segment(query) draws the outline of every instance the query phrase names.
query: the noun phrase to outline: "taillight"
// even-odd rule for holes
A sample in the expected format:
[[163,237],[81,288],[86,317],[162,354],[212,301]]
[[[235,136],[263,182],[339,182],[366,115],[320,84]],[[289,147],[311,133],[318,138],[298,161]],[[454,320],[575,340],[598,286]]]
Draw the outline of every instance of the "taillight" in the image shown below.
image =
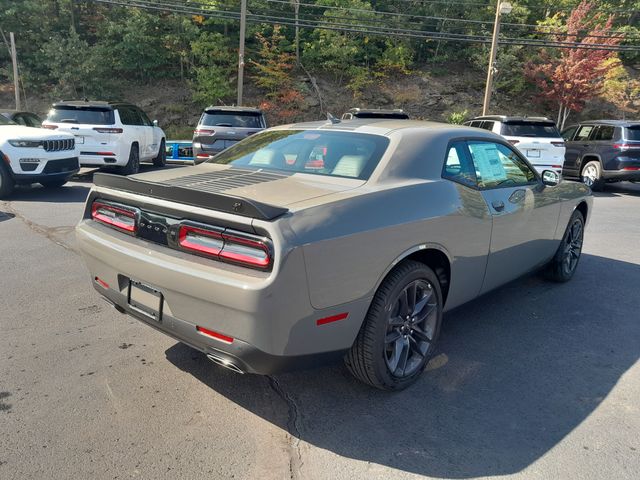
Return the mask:
[[223,238],[225,242],[222,250],[219,254],[221,258],[234,262],[245,264],[260,268],[266,268],[270,263],[271,259],[269,250],[266,244],[260,241],[247,239],[226,233],[223,233]]
[[613,147],[615,149],[619,149],[617,150],[624,151],[640,149],[640,144],[634,144],[622,143],[620,144],[614,144]]
[[94,220],[131,234],[135,234],[137,229],[137,211],[135,210],[98,201],[94,201],[92,205],[92,218]]
[[244,234],[201,227],[190,225],[181,225],[178,232],[178,244],[183,249],[217,259],[255,268],[266,269],[271,263],[271,251],[265,240]]
[[224,245],[224,241],[221,232],[186,225],[182,225],[179,230],[178,239],[179,245],[185,249],[192,250],[212,256],[218,256]]
[[116,134],[123,133],[123,129],[121,128],[110,128],[98,127],[94,127],[93,130],[99,133]]
[[200,326],[196,326],[197,331],[202,334],[213,338],[221,341],[225,343],[230,344],[234,342],[234,338],[205,328]]
[[508,140],[508,142],[512,145],[516,145],[521,142],[518,140]]
[[640,171],[640,167],[625,167],[621,170],[626,171]]
[[58,126],[54,125],[43,124],[42,127],[42,128],[54,130],[58,128]]
[[552,141],[551,144],[552,145],[556,147],[564,147],[565,145],[565,143],[563,142],[556,142]]
[[194,134],[197,135],[211,135],[215,134],[215,130],[211,129],[207,129],[197,128],[194,130]]

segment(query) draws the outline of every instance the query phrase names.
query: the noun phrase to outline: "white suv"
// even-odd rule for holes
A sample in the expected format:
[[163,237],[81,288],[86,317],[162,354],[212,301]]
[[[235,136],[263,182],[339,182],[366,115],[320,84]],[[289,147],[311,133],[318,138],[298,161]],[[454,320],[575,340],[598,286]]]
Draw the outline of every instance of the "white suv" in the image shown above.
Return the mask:
[[565,154],[565,144],[554,122],[548,118],[540,117],[498,116],[480,116],[464,123],[465,125],[485,129],[501,135],[522,152],[534,168],[540,173],[544,170],[555,170],[560,176],[563,167]]
[[59,187],[66,183],[68,178],[79,171],[78,153],[73,136],[63,132],[53,132],[40,128],[21,126],[0,115],[0,198],[5,198],[11,194],[15,185],[22,184],[39,183],[46,187]]
[[80,166],[118,167],[119,172],[129,175],[139,171],[140,162],[150,162],[162,168],[166,163],[165,134],[156,121],[152,122],[141,109],[131,104],[118,102],[86,101],[65,101],[54,104],[43,124],[44,128],[55,129],[73,134],[80,151]]

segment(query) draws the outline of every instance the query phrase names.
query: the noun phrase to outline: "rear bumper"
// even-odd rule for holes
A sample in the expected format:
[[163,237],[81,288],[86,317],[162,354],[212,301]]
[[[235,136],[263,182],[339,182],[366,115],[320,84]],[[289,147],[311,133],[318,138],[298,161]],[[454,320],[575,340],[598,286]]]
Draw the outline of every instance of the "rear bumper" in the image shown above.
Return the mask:
[[163,315],[161,321],[157,321],[129,307],[127,296],[110,289],[106,289],[94,282],[95,289],[105,297],[106,301],[116,308],[119,312],[127,314],[163,333],[195,349],[213,357],[215,362],[241,373],[251,373],[265,375],[288,371],[313,368],[340,360],[346,353],[347,349],[335,351],[304,355],[275,355],[267,353],[244,341],[235,339],[231,344],[224,344],[199,333],[196,329],[194,324],[181,320],[169,315]]
[[[301,248],[294,249],[276,264],[272,272],[258,272],[197,257],[120,233],[85,219],[76,227],[77,241],[97,290],[121,311],[129,314],[160,331],[203,352],[224,358],[243,371],[266,374],[288,369],[314,366],[339,357],[352,345],[368,309],[370,299],[362,299],[317,311],[311,306]],[[130,280],[143,283],[160,292],[163,297],[160,322],[130,306],[128,296]],[[232,338],[233,342],[227,342],[199,333],[198,326]],[[347,318],[324,325],[317,320],[348,312]],[[107,289],[95,281],[96,277],[107,284]]]

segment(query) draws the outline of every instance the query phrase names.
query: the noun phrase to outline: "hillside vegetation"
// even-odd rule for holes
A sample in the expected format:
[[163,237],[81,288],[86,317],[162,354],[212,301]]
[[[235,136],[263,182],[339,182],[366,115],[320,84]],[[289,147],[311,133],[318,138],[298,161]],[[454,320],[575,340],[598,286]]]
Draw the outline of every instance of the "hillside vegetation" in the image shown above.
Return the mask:
[[[444,32],[448,35],[490,37],[496,2],[463,0],[444,2],[417,0],[309,0],[300,4],[300,17],[311,27],[319,22],[339,29],[301,28],[297,39],[294,26],[276,24],[275,17],[292,24],[294,3],[280,0],[249,0],[250,18],[263,18],[270,23],[248,23],[245,63],[245,103],[263,107],[273,123],[320,118],[327,110],[337,115],[351,106],[404,108],[417,118],[454,121],[480,113],[489,48],[485,43],[444,40],[357,32],[344,30],[371,30],[382,25],[391,32]],[[162,6],[161,10],[126,7],[87,0],[0,0],[0,27],[5,37],[12,30],[16,35],[23,94],[28,108],[43,114],[52,101],[71,98],[126,99],[142,106],[174,135],[186,136],[206,104],[232,104],[236,97],[239,26],[237,19],[208,17],[211,12],[239,11],[239,1],[196,0],[144,1],[146,5]],[[558,89],[560,67],[577,67],[586,59],[570,53],[574,50],[512,44],[499,46],[492,112],[559,116],[559,110],[573,116],[634,116],[640,108],[640,55],[638,51],[608,52],[588,69],[599,71],[593,78],[579,78],[571,72],[561,83],[583,88],[577,100]],[[566,41],[640,47],[640,0],[609,0],[592,3],[573,0],[513,0],[514,10],[503,19],[502,37],[532,41]],[[7,49],[0,49],[0,107],[13,106],[11,63]],[[186,13],[172,13],[173,5],[192,8]]]

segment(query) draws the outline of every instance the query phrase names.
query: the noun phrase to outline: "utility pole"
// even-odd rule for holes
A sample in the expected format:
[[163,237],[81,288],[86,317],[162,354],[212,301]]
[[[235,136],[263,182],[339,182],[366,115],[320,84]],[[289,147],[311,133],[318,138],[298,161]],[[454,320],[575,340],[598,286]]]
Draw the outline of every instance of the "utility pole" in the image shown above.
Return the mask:
[[299,38],[299,14],[300,0],[293,0],[294,4],[295,24],[295,48],[296,64],[300,64]]
[[17,55],[14,34],[13,32],[10,32],[10,45],[12,62],[13,66],[13,70],[15,97],[16,111],[21,109],[20,99],[19,82],[18,72]]
[[498,0],[497,2],[496,15],[494,25],[489,62],[487,76],[483,105],[482,116],[487,115],[489,108],[492,90],[493,78],[495,71],[495,66],[500,28],[501,14],[509,14],[512,10],[512,6],[509,2],[505,2]]
[[237,106],[242,106],[243,94],[243,82],[244,64],[245,40],[246,22],[247,4],[247,0],[241,0],[240,34],[239,47],[238,79],[237,92]]

